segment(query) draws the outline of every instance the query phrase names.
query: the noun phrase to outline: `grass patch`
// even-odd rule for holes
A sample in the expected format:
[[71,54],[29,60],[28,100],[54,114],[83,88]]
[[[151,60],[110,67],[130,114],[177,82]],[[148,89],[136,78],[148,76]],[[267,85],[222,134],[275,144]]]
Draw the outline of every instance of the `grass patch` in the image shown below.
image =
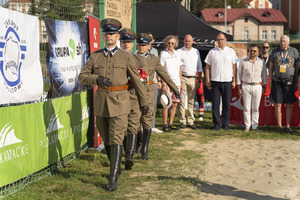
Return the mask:
[[[56,170],[53,175],[40,180],[9,196],[5,199],[13,200],[21,199],[25,200],[42,199],[129,199],[199,199],[200,191],[201,186],[206,184],[201,178],[204,172],[207,160],[201,151],[201,144],[210,142],[217,139],[228,138],[252,139],[263,140],[299,140],[300,137],[286,134],[279,134],[275,132],[276,127],[260,127],[263,132],[255,132],[243,133],[243,127],[231,125],[229,132],[222,131],[214,132],[211,116],[211,112],[206,112],[204,118],[204,122],[195,121],[195,125],[200,128],[197,130],[185,129],[170,133],[152,134],[150,144],[148,161],[141,160],[141,155],[135,155],[135,163],[133,169],[130,171],[123,170],[118,182],[118,188],[116,192],[110,193],[105,190],[108,181],[109,167],[109,163],[105,154],[92,150],[87,150],[65,168]],[[158,109],[156,123],[158,128],[162,128],[161,109]],[[177,116],[174,124],[179,125]],[[123,163],[121,168],[124,169]]]

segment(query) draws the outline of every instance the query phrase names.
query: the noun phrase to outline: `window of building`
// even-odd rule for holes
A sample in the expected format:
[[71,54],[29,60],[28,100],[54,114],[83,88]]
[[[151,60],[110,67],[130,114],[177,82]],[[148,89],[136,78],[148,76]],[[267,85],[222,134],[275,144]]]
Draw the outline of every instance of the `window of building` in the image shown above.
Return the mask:
[[248,30],[244,30],[243,33],[243,38],[244,40],[248,40],[249,38],[249,31]]
[[244,21],[247,22],[248,22],[248,17],[245,17]]
[[261,36],[262,40],[267,40],[267,30],[262,30],[262,35]]
[[270,36],[271,40],[276,40],[276,30],[271,30],[271,35]]
[[264,8],[263,4],[261,4],[260,3],[259,8]]

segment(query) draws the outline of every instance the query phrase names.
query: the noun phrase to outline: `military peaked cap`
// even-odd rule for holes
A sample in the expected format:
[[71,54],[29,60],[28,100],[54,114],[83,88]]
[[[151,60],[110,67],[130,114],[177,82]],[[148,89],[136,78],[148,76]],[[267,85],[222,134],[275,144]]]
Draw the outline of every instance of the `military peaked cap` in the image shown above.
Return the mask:
[[152,38],[149,34],[145,33],[139,33],[137,36],[137,44],[144,45],[149,45],[152,40]]
[[102,27],[102,32],[105,33],[118,33],[119,30],[122,26],[121,22],[116,19],[110,18],[105,18],[107,19],[103,19],[100,23],[101,29]]
[[120,36],[120,40],[123,41],[134,41],[136,39],[136,35],[134,31],[131,29],[127,28],[123,28],[123,29],[119,31]]

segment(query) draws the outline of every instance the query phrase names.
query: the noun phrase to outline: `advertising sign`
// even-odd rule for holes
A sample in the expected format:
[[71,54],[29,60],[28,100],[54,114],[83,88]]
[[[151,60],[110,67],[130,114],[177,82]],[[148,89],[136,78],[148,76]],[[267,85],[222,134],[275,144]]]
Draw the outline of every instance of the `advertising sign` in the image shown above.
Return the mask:
[[[266,91],[262,96],[259,109],[259,125],[262,126],[277,126],[275,114],[275,109],[274,104],[271,103],[269,97],[270,93],[270,89],[268,85],[267,86]],[[243,108],[243,96],[238,94],[237,88],[236,88],[232,90],[231,106],[230,121],[231,124],[244,125]],[[293,107],[293,114],[291,124],[291,126],[300,126],[300,103],[298,89],[295,93],[295,94],[298,99],[294,104]],[[282,105],[282,125],[285,126],[286,124],[286,107]]]
[[123,1],[117,0],[105,0],[105,17],[108,18],[114,18],[118,20],[122,23],[122,27],[126,27],[129,28],[131,27],[132,17],[132,0],[121,0]]
[[87,92],[50,100],[46,102],[7,107],[0,107],[0,183],[0,187],[16,181],[42,169],[65,157],[65,156],[78,150],[87,142],[87,131],[88,131],[90,107],[87,102]]
[[[90,50],[90,54],[96,50],[100,49],[100,24],[99,19],[96,18],[92,16],[89,16],[89,38]],[[100,144],[102,140],[100,136],[100,134],[96,126],[96,118],[95,116],[93,117],[94,121],[94,148],[97,148]],[[97,88],[97,86],[94,86],[93,89],[93,98]],[[94,100],[93,102],[95,102]]]
[[90,50],[90,54],[96,50],[100,49],[100,23],[98,18],[91,16],[90,15],[88,19],[89,31],[89,40]]
[[0,7],[0,11],[1,15],[0,20],[0,104],[25,102],[30,101],[40,100],[43,92],[43,81],[40,61],[39,34],[39,23],[37,17],[28,15],[15,11],[10,10]]
[[47,29],[47,33],[49,41],[49,51],[47,57],[47,65],[51,83],[51,88],[50,97],[56,97],[68,95],[76,91],[80,91],[85,87],[80,84],[78,80],[78,76],[87,60],[87,42],[88,38],[87,31],[87,24],[83,22],[66,21],[62,21],[46,19],[45,24]]

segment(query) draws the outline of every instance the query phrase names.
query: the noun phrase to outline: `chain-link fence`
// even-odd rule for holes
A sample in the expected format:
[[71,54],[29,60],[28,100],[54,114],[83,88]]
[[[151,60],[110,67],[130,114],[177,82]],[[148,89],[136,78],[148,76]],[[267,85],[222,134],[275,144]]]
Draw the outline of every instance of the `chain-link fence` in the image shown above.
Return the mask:
[[[49,46],[48,41],[44,19],[54,19],[68,21],[85,21],[89,14],[99,17],[99,0],[94,0],[90,1],[84,0],[0,0],[0,6],[9,9],[36,16],[38,17],[40,21],[39,25],[40,53],[40,58],[42,70],[44,81],[44,90],[46,94],[50,88],[50,84],[47,71],[46,58]],[[42,178],[52,173],[55,168],[59,167],[63,167],[63,165],[75,159],[79,153],[88,147],[85,144],[80,150],[69,155],[65,157],[61,160],[56,163],[49,166],[41,170],[22,179],[7,185],[0,187],[0,199],[19,190],[25,186]],[[1,12],[0,15],[1,18]]]

